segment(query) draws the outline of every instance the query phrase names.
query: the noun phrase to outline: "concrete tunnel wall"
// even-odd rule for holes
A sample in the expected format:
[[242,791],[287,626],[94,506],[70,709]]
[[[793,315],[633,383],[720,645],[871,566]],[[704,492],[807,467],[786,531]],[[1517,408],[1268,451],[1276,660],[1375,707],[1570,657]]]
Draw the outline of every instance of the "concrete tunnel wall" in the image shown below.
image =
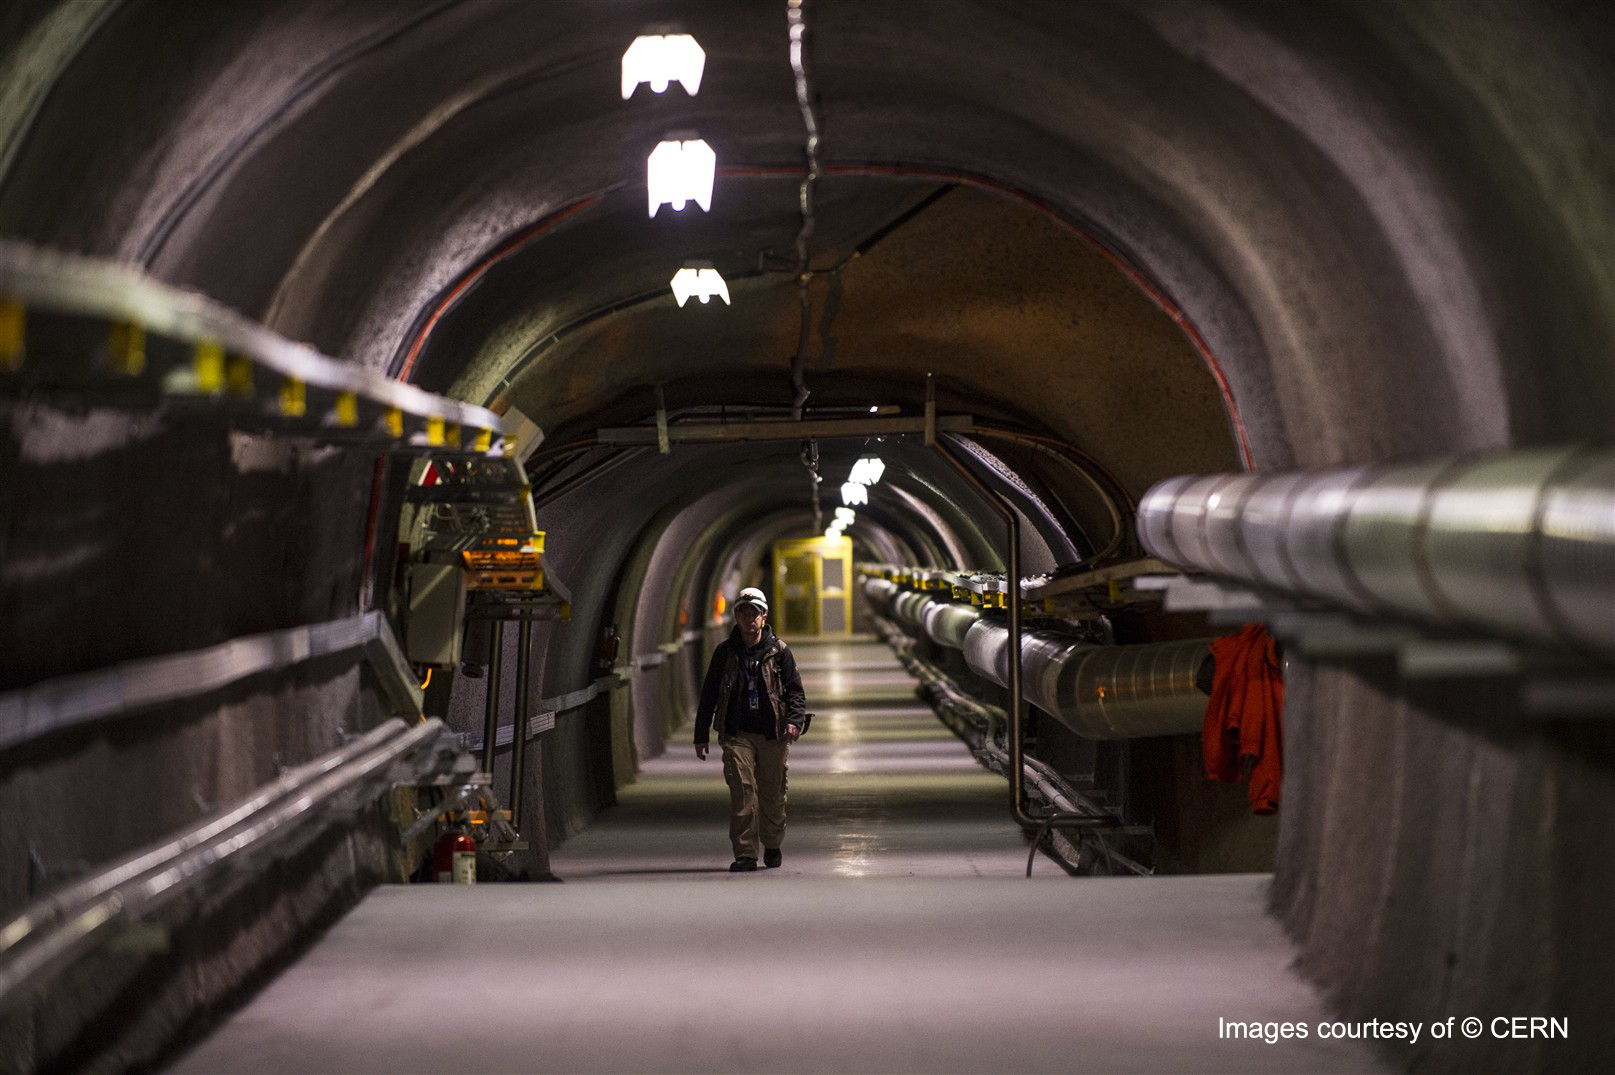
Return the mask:
[[[1613,34],[1607,11],[1569,3],[937,5],[926,8],[815,3],[814,56],[833,162],[890,162],[987,178],[1082,224],[1165,294],[1223,369],[1254,467],[1364,462],[1610,436],[1615,430],[1615,198],[1610,197]],[[451,124],[432,110],[493,70],[610,71],[618,42],[571,4],[532,17],[522,5],[395,11],[369,5],[178,9],[127,2],[75,49],[33,111],[8,111],[1,129],[0,234],[140,262],[348,359],[385,367],[456,272],[526,222],[611,186],[611,154],[644,132],[582,109],[566,135],[520,158],[512,179],[413,189],[406,177],[464,153],[461,179],[488,160],[459,138],[406,138]],[[1273,900],[1313,972],[1352,1015],[1415,1018],[1532,1009],[1597,1029],[1614,982],[1602,898],[1614,881],[1615,757],[1595,725],[1528,721],[1497,692],[1422,689],[1376,661],[1292,659],[1287,785]],[[3,681],[10,685],[357,610],[368,462],[323,452],[276,465],[270,481],[242,456],[283,450],[164,419],[6,401]],[[185,713],[5,759],[3,813],[32,821],[6,830],[0,893],[9,909],[26,897],[24,832],[49,822],[63,856],[106,857],[177,824],[201,771],[204,798],[228,799],[374,715],[361,672],[320,669],[326,686],[264,681]],[[611,506],[557,505],[545,518],[578,610],[606,608],[639,527],[619,525],[630,491],[618,486]],[[599,803],[581,734],[557,730],[539,769],[548,832],[565,831]],[[542,682],[585,682],[599,620],[540,631]],[[714,56],[745,56],[747,33],[777,34],[779,18],[726,7],[712,17]],[[1491,1047],[1407,1058],[1410,1063],[1530,1067],[1537,1054]],[[800,158],[788,102],[776,127],[736,143],[793,164]],[[49,45],[49,3],[14,7],[3,40]],[[116,812],[62,789],[108,785],[121,788]],[[1574,1046],[1590,1062],[1611,1050],[1610,1031],[1591,1029]],[[399,144],[409,148],[377,185],[359,179]],[[556,99],[524,102],[526,116],[577,93],[556,79]],[[562,154],[604,128],[599,151]],[[73,466],[52,462],[60,443],[74,444]],[[677,10],[643,3],[635,16]]]

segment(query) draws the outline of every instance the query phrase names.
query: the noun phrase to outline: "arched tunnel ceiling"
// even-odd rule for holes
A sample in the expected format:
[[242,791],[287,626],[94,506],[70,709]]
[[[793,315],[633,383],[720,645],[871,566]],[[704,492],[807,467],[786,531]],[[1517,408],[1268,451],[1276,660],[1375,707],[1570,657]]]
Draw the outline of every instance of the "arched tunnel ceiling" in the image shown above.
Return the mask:
[[[834,282],[817,280],[808,376],[816,404],[883,396],[911,404],[922,372],[938,373],[948,406],[1010,413],[1100,454],[1134,491],[1165,473],[1231,466],[1341,462],[1609,433],[1615,385],[1607,360],[1615,325],[1588,317],[1612,259],[1596,257],[1607,197],[1539,197],[1538,186],[1596,189],[1600,148],[1570,141],[1477,165],[1467,147],[1494,138],[1522,146],[1528,130],[1587,130],[1573,112],[1608,108],[1595,74],[1598,50],[1536,33],[1523,9],[1492,3],[1476,21],[1462,5],[1270,5],[1227,2],[877,4],[814,0],[807,5],[809,68],[825,139],[814,267],[831,265],[950,178],[978,179],[1005,198],[959,187],[892,232]],[[125,0],[105,6],[39,99],[6,119],[0,231],[61,247],[122,257],[234,305],[334,354],[476,397],[508,398],[555,431],[646,413],[651,383],[665,382],[673,404],[779,401],[796,318],[788,274],[743,275],[788,264],[804,136],[787,60],[783,3],[466,4],[333,2],[189,7]],[[710,217],[640,217],[644,153],[669,130],[696,130],[715,144],[724,170]],[[671,21],[698,35],[709,55],[702,94],[617,97],[618,57],[635,32]],[[593,316],[656,291],[678,260],[706,255],[737,271],[734,310],[674,310],[666,296]],[[1161,315],[1056,220],[1080,226],[1165,298]],[[1200,341],[1226,383],[1227,416],[1188,338]],[[50,6],[31,4],[17,23],[37,30]],[[1524,281],[1502,275],[1501,264],[1543,266]],[[1049,207],[1049,216],[1012,206],[1011,196]]]
[[[814,281],[805,377],[814,407],[840,409],[873,402],[919,412],[927,372],[939,375],[942,409],[1034,421],[1104,459],[1136,490],[1182,469],[1238,466],[1214,380],[1181,332],[1110,262],[1059,224],[1003,198],[965,187],[837,175],[822,186],[813,241],[815,269],[845,268]],[[458,371],[469,352],[477,355],[453,384],[455,394],[497,402],[502,395],[556,437],[641,419],[655,407],[652,384],[663,383],[668,407],[787,407],[793,399],[790,370],[800,340],[800,301],[788,258],[797,227],[796,179],[720,181],[710,215],[647,218],[637,190],[613,213],[578,222],[502,263],[436,327],[419,360],[419,379],[431,387],[435,367]],[[712,260],[729,280],[734,305],[677,305],[666,282],[681,253]],[[603,316],[575,313],[580,289],[565,271],[571,265],[614,267],[580,298],[601,308],[625,294],[646,296],[628,308]]]
[[[659,545],[665,529],[684,511],[730,520],[736,534],[750,533],[761,519],[781,526],[780,536],[812,536],[811,480],[796,441],[735,446],[700,445],[680,448],[667,458],[644,452],[600,481],[539,506],[539,519],[567,519],[570,524],[551,533],[545,555],[563,580],[578,576],[601,554],[598,527],[611,526],[616,540]],[[952,549],[957,558],[939,566],[985,569],[1001,568],[1002,529],[963,480],[915,437],[866,441],[837,440],[824,444],[820,457],[821,501],[825,524],[840,504],[839,486],[860,454],[874,451],[887,462],[887,470],[860,514],[916,549]],[[1053,566],[1046,550],[1051,539],[1049,523],[1033,518],[1026,524],[1023,545],[1043,569]],[[658,555],[681,556],[688,550],[657,548]]]

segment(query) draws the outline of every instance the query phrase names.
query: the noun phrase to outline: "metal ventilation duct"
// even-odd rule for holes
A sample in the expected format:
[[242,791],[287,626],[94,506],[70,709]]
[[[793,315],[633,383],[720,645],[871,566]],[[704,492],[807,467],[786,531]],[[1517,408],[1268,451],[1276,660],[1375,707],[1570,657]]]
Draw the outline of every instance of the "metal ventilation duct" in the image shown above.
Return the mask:
[[1615,656],[1615,448],[1556,448],[1410,464],[1269,475],[1247,474],[1173,478],[1152,488],[1139,505],[1138,534],[1150,553],[1181,567],[1330,601],[1360,612],[1400,615],[1543,642],[1577,645]]

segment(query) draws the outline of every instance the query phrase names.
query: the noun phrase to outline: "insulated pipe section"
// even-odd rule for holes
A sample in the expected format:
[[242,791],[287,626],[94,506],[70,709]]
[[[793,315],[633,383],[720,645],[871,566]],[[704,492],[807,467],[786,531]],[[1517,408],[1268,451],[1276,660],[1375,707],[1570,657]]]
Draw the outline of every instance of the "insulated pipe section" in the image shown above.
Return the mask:
[[[1045,634],[1028,632],[1021,641],[1024,689],[1027,700],[1086,738],[1109,740],[1201,732],[1207,699],[1196,685],[1196,672],[1209,654],[1209,639],[1124,646],[1095,646]],[[1009,631],[997,624],[981,620],[969,628],[963,648],[966,662],[975,672],[1001,685],[1006,683],[1009,652]]]
[[1177,566],[1330,601],[1364,613],[1395,614],[1543,642],[1567,643],[1615,656],[1615,449],[1579,447],[1529,450],[1498,456],[1438,460],[1415,464],[1268,475],[1244,474],[1173,478],[1150,489],[1139,506],[1138,533],[1148,552]]
[[954,649],[963,649],[967,632],[980,619],[981,613],[974,607],[948,602],[932,600],[922,611],[922,625],[928,636],[938,644]]
[[872,577],[865,580],[864,593],[876,611],[888,616],[893,614],[891,604],[900,591],[898,586],[890,580]]
[[980,611],[973,607],[931,597],[922,593],[901,590],[896,584],[886,579],[870,578],[864,584],[865,595],[877,611],[899,621],[916,632],[922,631],[938,644],[954,649],[963,649],[966,631],[980,618]]

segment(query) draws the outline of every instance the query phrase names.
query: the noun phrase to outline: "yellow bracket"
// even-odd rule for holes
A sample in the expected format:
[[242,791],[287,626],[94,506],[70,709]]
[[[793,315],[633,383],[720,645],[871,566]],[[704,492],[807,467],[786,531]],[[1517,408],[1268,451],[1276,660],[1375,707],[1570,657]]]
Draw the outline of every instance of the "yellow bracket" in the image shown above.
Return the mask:
[[144,371],[146,358],[145,349],[145,331],[142,326],[131,322],[121,322],[112,325],[109,336],[109,357],[112,367],[115,371],[131,377],[138,376]]
[[241,355],[227,355],[225,361],[225,385],[230,394],[242,398],[250,398],[255,392],[253,365],[250,359]]
[[403,415],[401,409],[397,407],[387,408],[384,419],[384,424],[387,432],[395,439],[403,436]]
[[459,423],[446,423],[444,429],[444,442],[448,447],[458,449],[461,445],[462,430]]
[[340,427],[347,428],[352,428],[358,425],[358,401],[355,393],[345,392],[338,394],[334,402],[333,413],[336,424]]
[[22,369],[25,351],[25,309],[22,303],[12,300],[0,300],[0,369],[12,372]]
[[474,448],[477,452],[484,453],[488,452],[491,448],[492,438],[492,431],[487,429],[479,429],[476,434],[474,441]]
[[222,391],[225,381],[225,356],[220,344],[213,340],[201,340],[196,345],[193,360],[197,391],[202,394],[215,395]]
[[445,442],[445,419],[439,415],[433,415],[428,417],[426,429],[428,444],[433,447],[442,447]]
[[296,418],[305,416],[307,411],[306,384],[296,377],[285,377],[282,381],[279,397],[280,414],[285,417]]

